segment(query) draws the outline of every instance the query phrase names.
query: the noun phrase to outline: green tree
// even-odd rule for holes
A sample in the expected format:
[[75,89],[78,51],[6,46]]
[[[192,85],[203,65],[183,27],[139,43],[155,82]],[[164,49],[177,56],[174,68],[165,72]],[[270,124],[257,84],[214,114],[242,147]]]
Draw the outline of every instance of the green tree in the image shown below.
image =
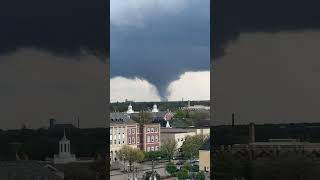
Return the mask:
[[[149,180],[152,175],[152,171],[149,171],[145,173],[145,178],[143,179],[148,180]],[[160,176],[157,172],[154,172],[154,176],[158,179],[160,180],[161,177]]]
[[144,111],[140,111],[138,115],[139,116],[134,116],[134,114],[131,118],[135,121],[141,125],[148,124],[148,123],[152,123],[152,117],[151,113]]
[[189,173],[188,174],[188,170],[185,169],[181,169],[180,171],[176,173],[177,178],[180,180],[186,180],[187,179],[189,175],[188,175]]
[[199,120],[208,119],[210,118],[210,111],[206,110],[199,110],[197,111],[193,111],[188,114],[190,114],[190,118],[195,120]]
[[118,151],[118,155],[119,159],[125,162],[128,162],[131,170],[132,165],[134,170],[134,164],[135,162],[139,162],[143,161],[144,157],[144,152],[139,149],[130,147],[125,145]]
[[172,176],[176,173],[177,169],[176,165],[174,163],[170,162],[168,163],[167,163],[165,168],[168,173]]
[[160,149],[161,153],[170,161],[171,161],[177,148],[177,142],[173,139],[167,139],[163,142],[162,143]]
[[218,178],[238,178],[245,177],[246,161],[240,159],[229,152],[220,152],[222,153],[217,153],[213,158],[214,163],[215,165],[213,168],[213,175]]
[[149,161],[154,160],[154,161],[159,159],[161,156],[161,152],[159,151],[150,151],[148,152],[144,152],[145,156],[144,160]]
[[187,115],[186,111],[182,110],[183,109],[179,109],[175,111],[175,118],[186,118],[186,113]]
[[196,180],[205,180],[205,175],[203,171],[199,171],[196,175]]
[[206,136],[202,135],[196,135],[194,136],[188,136],[186,137],[184,142],[182,146],[181,147],[183,154],[183,155],[189,159],[192,159],[199,156],[199,151],[200,147],[204,144],[207,138]]

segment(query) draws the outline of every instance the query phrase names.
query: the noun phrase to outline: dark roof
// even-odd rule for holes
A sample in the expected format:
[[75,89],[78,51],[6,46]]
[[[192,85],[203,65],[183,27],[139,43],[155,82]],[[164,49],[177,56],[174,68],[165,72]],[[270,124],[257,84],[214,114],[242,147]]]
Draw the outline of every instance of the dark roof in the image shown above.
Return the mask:
[[56,180],[63,180],[63,178],[57,175],[49,169],[43,164],[39,163],[36,161],[4,161],[0,162],[0,174],[1,180],[18,179],[39,179]]
[[130,114],[119,112],[112,112],[114,113],[110,113],[110,124],[123,124],[123,123],[127,124],[132,123],[137,123],[131,119],[129,115]]
[[203,144],[199,150],[205,150],[210,151],[210,138],[208,138],[204,144]]

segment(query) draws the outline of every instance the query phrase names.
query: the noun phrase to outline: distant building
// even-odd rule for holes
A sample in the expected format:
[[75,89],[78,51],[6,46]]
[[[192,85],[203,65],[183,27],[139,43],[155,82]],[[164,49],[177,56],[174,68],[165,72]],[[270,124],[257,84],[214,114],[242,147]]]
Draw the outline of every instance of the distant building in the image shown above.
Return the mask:
[[182,107],[182,109],[192,111],[202,110],[206,110],[210,111],[210,106],[196,105],[191,106],[190,103],[190,101],[188,101],[188,105],[186,107]]
[[36,180],[63,180],[64,178],[64,174],[50,165],[46,164],[42,164],[36,161],[3,161],[1,162],[0,163],[0,174],[1,180],[11,180],[15,179],[20,180],[25,180],[29,179]]
[[50,119],[49,120],[49,129],[67,129],[76,128],[73,124],[69,123],[61,124],[60,123],[58,124],[56,120],[57,119],[52,118]]
[[69,163],[77,161],[76,160],[76,158],[74,154],[71,154],[70,141],[70,140],[66,138],[66,135],[64,130],[64,136],[62,138],[59,142],[59,154],[55,155],[54,156],[53,160],[54,164],[65,164]]
[[[270,139],[266,142],[256,142],[255,139],[255,127],[254,123],[250,123],[249,126],[249,143],[247,144],[233,144],[231,149],[232,153],[236,154],[236,153],[243,156],[247,156],[251,159],[262,158],[274,156],[279,156],[280,154],[284,154],[290,152],[304,152],[305,154],[317,156],[320,154],[320,143],[312,143],[303,141],[303,142],[300,141],[296,139],[281,138],[275,139]],[[221,147],[222,150],[225,147]]]
[[209,172],[210,174],[210,137],[203,145],[199,150],[199,170],[206,171],[204,172]]

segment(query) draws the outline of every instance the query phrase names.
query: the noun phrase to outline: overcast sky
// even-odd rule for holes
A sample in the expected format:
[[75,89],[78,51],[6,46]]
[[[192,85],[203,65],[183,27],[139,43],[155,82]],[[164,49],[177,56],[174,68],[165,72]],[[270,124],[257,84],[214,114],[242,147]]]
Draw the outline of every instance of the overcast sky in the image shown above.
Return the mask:
[[264,0],[258,1],[246,0],[242,1],[232,0],[220,0],[215,3],[213,14],[214,18],[212,41],[213,39],[213,69],[211,79],[213,89],[212,98],[214,96],[216,109],[215,124],[230,124],[232,111],[236,113],[236,123],[247,123],[251,122],[262,123],[312,122],[320,122],[320,115],[319,111],[320,103],[320,85],[319,81],[320,73],[319,49],[320,35],[320,13],[318,9],[320,2],[316,1],[278,0]]
[[108,31],[106,6],[102,1],[81,0],[55,1],[29,0],[17,3],[9,0],[5,0],[0,2],[0,82],[1,86],[0,95],[0,129],[20,128],[24,124],[31,128],[48,127],[48,118],[56,118],[58,123],[76,123],[72,117],[79,114],[80,122],[80,127],[105,127],[106,96],[104,84],[104,61],[109,53],[106,46]]
[[128,100],[141,101],[180,100],[183,98],[193,100],[210,100],[210,75],[209,71],[210,65],[210,0],[182,0],[129,0],[123,1],[111,0],[111,50],[110,59],[111,67],[110,96],[111,102]]

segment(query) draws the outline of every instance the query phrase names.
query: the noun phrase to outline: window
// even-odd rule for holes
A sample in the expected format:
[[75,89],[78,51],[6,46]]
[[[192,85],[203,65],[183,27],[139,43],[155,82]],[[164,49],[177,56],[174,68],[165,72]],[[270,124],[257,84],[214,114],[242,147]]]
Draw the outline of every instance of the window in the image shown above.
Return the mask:
[[139,138],[138,136],[137,138],[137,144],[139,144],[140,143]]
[[135,129],[132,129],[132,134],[135,134]]
[[114,144],[116,144],[116,140],[114,140]]
[[129,136],[131,133],[131,129],[129,129],[128,132]]
[[151,128],[151,132],[153,133],[154,132],[154,128]]
[[66,148],[67,150],[66,145],[66,144],[64,144],[64,152],[66,152]]
[[137,135],[139,132],[139,126],[137,129]]
[[118,144],[120,144],[120,142],[122,141],[118,140]]
[[154,142],[154,136],[151,136],[151,142]]
[[152,151],[154,151],[154,147],[152,145],[151,150]]
[[120,139],[120,133],[118,136],[118,139]]
[[112,144],[112,140],[110,140],[110,144]]
[[118,135],[119,134],[120,134],[122,130],[123,129],[119,129]]
[[123,135],[122,133],[122,139],[126,138],[125,137],[124,133]]
[[158,135],[155,136],[155,141],[158,142]]
[[155,146],[155,150],[158,151],[158,146]]
[[150,150],[150,147],[147,147],[147,152],[151,151]]
[[147,136],[147,143],[150,143],[150,136]]
[[110,135],[110,140],[112,140],[112,135]]
[[158,128],[155,128],[155,132],[158,132]]
[[131,137],[129,137],[129,144],[131,144]]
[[182,143],[183,139],[183,137],[181,140]]
[[124,139],[123,141],[123,145],[125,143]]
[[135,139],[136,138],[132,137],[132,143],[135,144]]
[[180,140],[178,137],[177,141],[179,142]]
[[147,133],[150,133],[150,128],[147,128]]

